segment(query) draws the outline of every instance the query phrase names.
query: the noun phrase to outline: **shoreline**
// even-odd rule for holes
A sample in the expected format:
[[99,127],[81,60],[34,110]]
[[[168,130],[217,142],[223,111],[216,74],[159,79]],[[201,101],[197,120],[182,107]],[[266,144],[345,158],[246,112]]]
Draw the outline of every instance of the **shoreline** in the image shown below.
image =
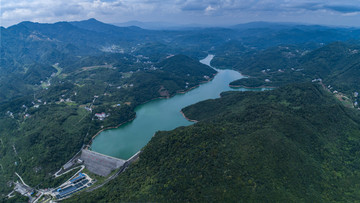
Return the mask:
[[115,126],[111,126],[106,128],[104,128],[99,131],[94,135],[92,137],[88,144],[89,145],[86,145],[85,149],[88,149],[92,143],[96,136],[97,136],[102,132],[106,130],[113,129],[120,127],[120,126],[130,122],[134,120],[137,117],[135,113],[135,116],[132,118],[119,124]]
[[180,112],[186,120],[190,121],[191,122],[197,123],[199,121],[195,120],[192,120],[186,117],[186,116],[181,109]]
[[[235,69],[231,67],[229,68],[217,68],[210,66],[211,67],[215,69],[216,70],[232,70],[238,72],[243,76],[244,76],[244,78],[251,78],[253,76],[243,74],[243,73],[238,70]],[[240,80],[243,79],[243,78],[238,79]]]
[[213,80],[218,73],[218,72],[214,74],[213,75],[213,76],[206,81],[203,81],[199,82],[199,84],[192,87],[186,90],[181,90],[177,91],[174,95],[169,97],[170,98],[176,95],[177,94],[184,94],[198,87],[202,84],[208,83],[209,82]]
[[[134,108],[135,115],[134,117],[115,126],[112,126],[102,129],[99,131],[94,135],[92,137],[88,144],[87,144],[85,148],[88,149],[91,145],[94,139],[102,132],[106,130],[119,128],[121,126],[132,121],[137,117],[135,109],[139,107],[140,106],[155,100],[162,99],[169,99],[177,95],[178,94],[184,94],[198,87],[202,84],[204,84],[213,80],[218,73],[218,72],[214,74],[213,73],[213,77],[206,81],[202,81],[197,85],[192,87],[187,90],[180,90],[174,94],[169,97],[159,97],[151,99],[140,104],[135,107]],[[182,111],[180,111],[184,117],[186,119],[191,122],[197,122],[199,121],[189,119],[184,115]],[[182,92],[179,92],[180,91]]]
[[266,88],[276,88],[278,87],[268,86],[263,86],[253,87],[249,87],[242,85],[229,85],[229,87],[236,87],[250,89]]

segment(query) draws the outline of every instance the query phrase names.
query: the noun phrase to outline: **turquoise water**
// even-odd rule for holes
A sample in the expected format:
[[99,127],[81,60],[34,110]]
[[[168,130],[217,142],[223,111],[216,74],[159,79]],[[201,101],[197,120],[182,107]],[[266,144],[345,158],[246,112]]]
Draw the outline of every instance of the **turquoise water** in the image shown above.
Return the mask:
[[[228,84],[233,81],[244,77],[238,72],[231,70],[217,70],[218,73],[213,80],[198,87],[184,94],[180,94],[168,99],[157,99],[139,106],[135,109],[137,117],[132,121],[119,127],[119,128],[107,130],[100,133],[93,141],[91,147],[92,150],[107,155],[123,159],[128,159],[146,145],[157,131],[171,130],[181,126],[187,126],[194,123],[185,119],[180,112],[181,109],[192,104],[208,99],[218,98],[221,92],[232,90],[245,91],[248,89],[240,88],[230,88]],[[210,55],[199,62],[209,65],[214,55]]]

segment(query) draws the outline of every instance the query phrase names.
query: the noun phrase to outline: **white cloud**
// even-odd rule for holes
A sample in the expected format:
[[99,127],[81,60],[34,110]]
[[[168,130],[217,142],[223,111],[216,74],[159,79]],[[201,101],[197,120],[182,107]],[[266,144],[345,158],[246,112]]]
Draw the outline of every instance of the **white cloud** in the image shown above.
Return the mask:
[[206,7],[205,11],[208,12],[214,11],[217,9],[215,8],[210,5]]
[[[6,26],[23,21],[53,22],[60,21],[82,20],[92,18],[107,22],[122,22],[130,20],[155,21],[175,21],[178,23],[209,23],[218,22],[237,23],[260,20],[275,21],[298,21],[306,19],[308,23],[318,23],[325,22],[327,18],[340,18],[336,22],[342,22],[345,24],[355,24],[360,26],[360,21],[355,19],[360,17],[360,0],[335,0],[331,1],[323,0],[1,0],[1,5],[0,13],[1,25]],[[325,20],[319,19],[319,15]]]

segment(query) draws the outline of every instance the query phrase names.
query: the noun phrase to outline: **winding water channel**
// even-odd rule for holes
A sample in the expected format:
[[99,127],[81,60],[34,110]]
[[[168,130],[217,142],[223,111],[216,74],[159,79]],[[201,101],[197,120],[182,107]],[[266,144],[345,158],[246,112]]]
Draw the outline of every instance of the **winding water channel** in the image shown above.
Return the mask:
[[[107,155],[123,159],[128,159],[146,145],[157,131],[171,130],[181,126],[187,126],[194,123],[185,119],[180,112],[181,109],[192,104],[208,99],[218,98],[221,92],[232,90],[243,91],[249,90],[244,88],[233,88],[229,87],[229,83],[233,81],[244,77],[238,72],[231,70],[220,70],[216,69],[218,73],[213,80],[198,87],[184,94],[180,94],[168,99],[157,99],[139,106],[135,109],[137,117],[132,121],[125,124],[115,129],[112,129],[101,132],[93,141],[91,146],[91,150]],[[210,66],[210,62],[214,56],[209,54],[206,58],[199,62]],[[251,89],[252,91],[257,90],[264,90],[262,89]]]

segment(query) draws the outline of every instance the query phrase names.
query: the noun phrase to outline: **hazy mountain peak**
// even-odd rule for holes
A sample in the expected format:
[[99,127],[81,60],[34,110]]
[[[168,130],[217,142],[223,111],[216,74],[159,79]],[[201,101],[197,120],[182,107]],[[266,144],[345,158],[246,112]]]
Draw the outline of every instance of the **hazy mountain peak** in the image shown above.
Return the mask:
[[[121,31],[125,28],[121,27],[119,27],[115,25],[104,23],[95,19],[96,18],[89,18],[91,19],[80,21],[74,21],[69,23],[80,28],[98,32],[109,32],[113,33],[116,32]],[[127,27],[127,29],[143,30],[140,28],[135,26]]]

